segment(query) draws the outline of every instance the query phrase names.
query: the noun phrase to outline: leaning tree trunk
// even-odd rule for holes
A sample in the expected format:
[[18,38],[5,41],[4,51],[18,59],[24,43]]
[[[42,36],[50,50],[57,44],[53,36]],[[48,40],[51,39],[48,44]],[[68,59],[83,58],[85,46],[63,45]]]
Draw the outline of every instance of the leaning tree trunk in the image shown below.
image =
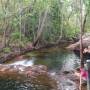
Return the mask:
[[82,32],[84,35],[85,31],[85,26],[88,13],[89,12],[87,12],[84,17],[83,23],[82,26]]
[[33,44],[33,46],[36,46],[42,34],[44,29],[43,30],[47,16],[48,12],[48,10],[47,8],[44,14],[44,16],[42,22],[40,26],[41,26],[39,32],[38,30],[36,38]]
[[[63,17],[63,2],[60,8],[60,4],[62,2],[58,1],[58,8],[59,8],[59,13],[58,14],[61,14],[61,19],[60,19],[60,17],[59,17],[59,20],[61,22],[61,25],[60,25],[60,35],[57,41],[56,41],[56,43],[59,43],[63,36],[63,19],[65,18]],[[62,13],[60,13],[61,11]],[[61,20],[61,21],[60,20]]]
[[81,67],[85,67],[84,66],[83,53],[83,44],[81,43],[83,43],[82,39],[83,31],[84,30],[83,27],[83,23],[82,18],[83,20],[82,13],[82,0],[80,0],[80,22],[81,20],[80,29],[80,55],[81,63]]
[[[83,45],[82,42],[83,44],[82,40],[83,30],[83,23],[82,18],[83,20],[82,13],[82,7],[83,3],[82,5],[82,0],[80,0],[80,61],[81,59],[80,64],[80,68],[84,68],[84,64],[83,53]],[[80,75],[80,90],[82,90],[82,75]]]

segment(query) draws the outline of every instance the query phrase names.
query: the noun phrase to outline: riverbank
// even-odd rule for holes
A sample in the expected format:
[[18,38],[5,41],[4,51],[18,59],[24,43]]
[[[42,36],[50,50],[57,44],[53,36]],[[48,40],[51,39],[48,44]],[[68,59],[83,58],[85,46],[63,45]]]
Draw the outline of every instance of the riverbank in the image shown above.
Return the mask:
[[22,48],[16,47],[9,47],[10,49],[10,51],[6,52],[5,50],[4,52],[4,48],[0,53],[1,53],[0,58],[0,63],[3,63],[9,60],[11,60],[15,58],[16,57],[21,56],[19,55],[24,55],[26,53],[34,51],[38,51],[42,49],[49,48],[57,46],[62,46],[60,47],[64,46],[63,47],[69,44],[71,41],[70,42],[62,41],[62,42],[55,44],[57,43],[52,43],[42,46],[38,47],[34,47],[32,43],[27,44],[25,47],[20,47]]
[[[2,64],[5,65],[9,65],[7,66],[14,65],[23,65],[27,67],[29,66],[40,65],[45,65],[48,69],[47,73],[48,72],[49,72],[52,78],[55,79],[58,84],[58,89],[54,89],[56,90],[60,90],[62,87],[62,90],[66,90],[67,86],[70,90],[71,87],[71,90],[75,90],[74,89],[79,87],[77,85],[77,81],[76,77],[77,78],[74,74],[74,72],[73,72],[78,65],[79,60],[77,56],[75,56],[75,54],[73,52],[66,50],[64,46],[63,47],[63,43],[62,45],[57,45],[56,47],[56,45],[53,47],[44,48],[37,50],[27,53],[26,53],[23,55],[17,57],[14,59],[13,57],[13,60],[9,60]],[[67,46],[66,44],[65,46]],[[47,88],[46,90],[48,90]],[[75,89],[77,90],[79,89]]]
[[[69,89],[70,90],[79,90],[79,77],[76,76],[74,71],[68,71],[67,73],[67,71],[55,73],[55,72],[52,73],[47,71],[47,67],[43,65],[38,65],[30,67],[31,66],[27,67],[19,65],[14,65],[10,66],[4,65],[0,65],[0,80],[3,79],[3,80],[5,79],[7,80],[8,78],[8,80],[7,84],[10,80],[13,81],[13,80],[19,82],[19,83],[23,83],[22,85],[26,84],[25,85],[26,88],[30,87],[29,88],[33,87],[32,88],[32,90],[35,88],[37,88],[37,90],[42,90],[42,88],[46,90],[65,90]],[[11,85],[7,86],[7,88],[11,87],[9,86]],[[1,85],[0,87],[1,89]],[[26,89],[28,90],[30,89]]]
[[[86,53],[90,53],[90,33],[87,33],[82,36],[82,41],[83,51],[84,55]],[[74,44],[70,44],[67,48],[67,49],[75,51],[79,51],[80,53],[80,40],[77,40],[79,41],[72,43]]]

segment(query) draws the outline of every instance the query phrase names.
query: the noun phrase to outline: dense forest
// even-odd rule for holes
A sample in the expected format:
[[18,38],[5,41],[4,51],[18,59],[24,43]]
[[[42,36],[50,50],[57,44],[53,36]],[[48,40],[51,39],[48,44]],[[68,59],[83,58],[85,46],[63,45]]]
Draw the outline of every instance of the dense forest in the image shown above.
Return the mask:
[[[84,84],[85,89],[82,89],[83,90],[87,90],[85,86],[89,86],[88,85],[87,79],[90,71],[86,70],[85,64],[86,65],[90,68],[90,62],[86,60],[90,58],[90,0],[0,0],[0,89],[7,90],[68,90],[82,90],[80,88],[84,85],[82,85],[82,80],[85,81],[85,85]],[[53,89],[50,88],[55,88]]]
[[[31,43],[35,46],[40,46],[52,43],[60,43],[60,41],[64,40],[71,41],[79,38],[80,30],[80,9],[81,9],[79,0],[0,0],[0,46],[1,50],[3,47],[5,52],[10,52],[11,48],[13,47],[18,48],[27,46]],[[90,12],[90,1],[88,0],[83,0],[82,2],[82,6],[83,28],[83,32],[89,32],[90,27],[89,22],[90,24],[90,16],[89,18]]]

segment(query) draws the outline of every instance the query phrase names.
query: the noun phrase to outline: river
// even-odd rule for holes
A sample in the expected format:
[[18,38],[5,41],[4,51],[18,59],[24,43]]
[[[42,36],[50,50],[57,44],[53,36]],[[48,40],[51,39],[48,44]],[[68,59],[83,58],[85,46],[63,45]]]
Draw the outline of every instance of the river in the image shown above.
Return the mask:
[[[40,50],[38,51],[34,51],[30,53],[28,53],[24,55],[23,56],[10,61],[5,63],[5,64],[10,65],[22,65],[26,66],[39,65],[44,65],[48,67],[48,71],[50,72],[52,76],[55,75],[57,75],[57,78],[61,79],[59,80],[60,82],[58,85],[61,87],[57,89],[60,90],[76,90],[76,87],[74,82],[68,79],[64,78],[62,78],[62,76],[59,77],[60,72],[65,71],[72,71],[77,67],[79,66],[79,58],[71,51],[66,50],[63,46],[61,49],[61,46],[57,46],[55,47],[49,48]],[[23,85],[23,83],[13,80],[4,79],[0,78],[0,90],[46,90],[50,90],[50,88],[48,89],[46,86],[41,89],[36,87],[30,87]]]

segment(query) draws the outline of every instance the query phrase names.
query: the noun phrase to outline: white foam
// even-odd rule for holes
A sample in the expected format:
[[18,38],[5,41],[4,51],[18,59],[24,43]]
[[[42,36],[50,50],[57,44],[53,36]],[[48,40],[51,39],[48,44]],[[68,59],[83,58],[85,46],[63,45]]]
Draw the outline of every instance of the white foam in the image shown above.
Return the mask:
[[26,66],[30,66],[34,65],[34,61],[36,60],[28,60],[24,59],[24,60],[14,62],[10,64],[7,65],[21,65]]

